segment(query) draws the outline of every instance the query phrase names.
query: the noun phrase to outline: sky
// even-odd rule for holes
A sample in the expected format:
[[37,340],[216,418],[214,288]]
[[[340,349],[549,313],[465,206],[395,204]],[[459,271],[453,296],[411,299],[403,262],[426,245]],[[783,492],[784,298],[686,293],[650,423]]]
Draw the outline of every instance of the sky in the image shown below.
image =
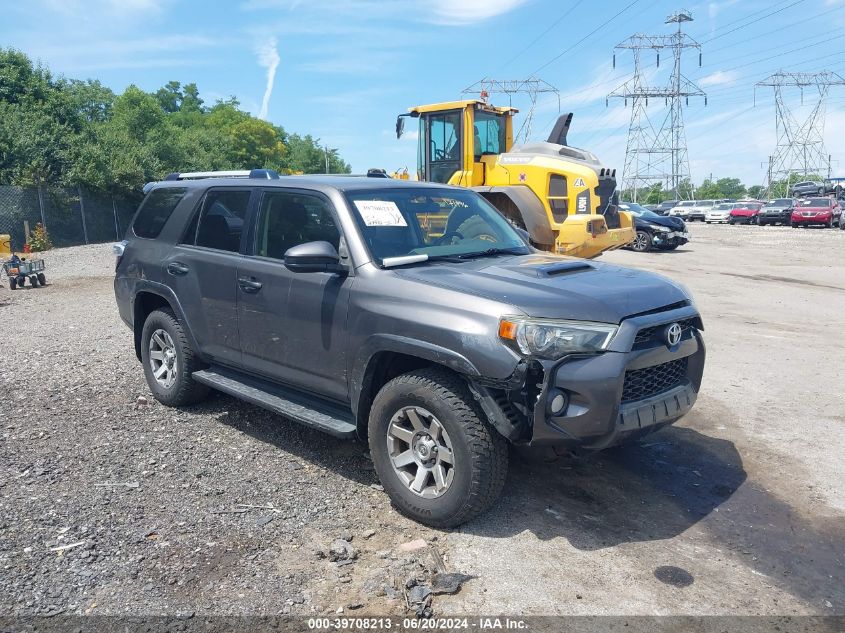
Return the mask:
[[[695,184],[707,177],[740,177],[747,185],[764,183],[766,163],[776,144],[774,95],[771,88],[756,88],[754,84],[777,71],[835,71],[845,76],[845,44],[839,34],[845,27],[845,0],[720,0],[682,4],[661,0],[279,0],[1,0],[0,46],[18,48],[66,78],[98,79],[119,93],[131,84],[152,92],[171,80],[196,83],[206,104],[235,95],[243,108],[292,132],[314,135],[362,172],[371,167],[416,169],[415,133],[395,139],[395,117],[411,106],[459,99],[463,90],[483,78],[514,79],[537,76],[560,92],[538,95],[531,140],[545,140],[560,112],[574,111],[569,143],[593,151],[606,166],[623,169],[630,113],[621,100],[605,98],[632,75],[631,51],[618,50],[613,68],[613,48],[634,33],[668,34],[665,17],[683,7],[695,18],[683,29],[702,46],[702,67],[693,49],[682,60],[682,73],[708,93],[708,99],[693,98],[684,110],[691,174]],[[845,86],[831,87],[826,116],[825,141],[835,175],[845,175]],[[645,78],[656,85],[668,81],[669,53],[665,51],[658,70],[652,51],[642,55]],[[794,90],[784,93],[798,120],[806,115],[814,94]],[[491,95],[491,103],[531,109],[527,96]],[[659,122],[663,106],[653,102],[648,115]]]

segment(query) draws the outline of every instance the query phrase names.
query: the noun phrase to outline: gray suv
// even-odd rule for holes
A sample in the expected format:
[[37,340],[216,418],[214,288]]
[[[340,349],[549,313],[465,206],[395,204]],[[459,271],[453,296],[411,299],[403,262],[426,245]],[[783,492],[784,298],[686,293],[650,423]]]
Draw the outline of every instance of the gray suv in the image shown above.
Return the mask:
[[155,399],[168,406],[183,406],[201,401],[212,388],[276,412],[287,418],[337,436],[367,441],[377,474],[396,508],[411,517],[431,526],[456,527],[491,506],[505,483],[509,443],[522,446],[600,449],[633,439],[680,419],[695,403],[706,357],[700,314],[682,287],[656,274],[539,252],[481,196],[466,188],[371,177],[287,176],[258,170],[218,177],[213,174],[173,174],[149,187],[124,241],[116,245],[115,294],[121,317],[133,332],[135,350]]

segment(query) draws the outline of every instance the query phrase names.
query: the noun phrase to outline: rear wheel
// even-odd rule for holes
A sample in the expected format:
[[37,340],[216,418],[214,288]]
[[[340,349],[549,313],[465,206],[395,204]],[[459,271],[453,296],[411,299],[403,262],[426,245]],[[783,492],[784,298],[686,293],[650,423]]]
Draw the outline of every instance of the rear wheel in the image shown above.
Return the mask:
[[427,525],[444,528],[458,526],[486,510],[498,497],[504,484],[507,470],[507,446],[505,440],[481,416],[464,381],[444,369],[433,367],[401,375],[384,385],[374,400],[368,423],[369,446],[376,472],[395,507],[406,516]]
[[637,231],[635,239],[632,245],[633,250],[637,252],[647,252],[651,250],[652,244],[652,235],[646,231]]
[[37,278],[39,282],[42,286],[46,285],[46,277],[44,273],[37,273]]
[[38,286],[38,280],[36,275],[33,275],[29,277],[30,285],[34,288]]
[[203,368],[189,344],[181,324],[170,309],[162,309],[151,312],[144,324],[141,340],[141,353],[144,370],[148,385],[156,399],[167,406],[183,406],[199,402],[207,396],[209,388],[192,380],[193,372]]
[[17,287],[17,278],[15,277],[11,277],[10,276],[9,281],[10,290],[15,290]]

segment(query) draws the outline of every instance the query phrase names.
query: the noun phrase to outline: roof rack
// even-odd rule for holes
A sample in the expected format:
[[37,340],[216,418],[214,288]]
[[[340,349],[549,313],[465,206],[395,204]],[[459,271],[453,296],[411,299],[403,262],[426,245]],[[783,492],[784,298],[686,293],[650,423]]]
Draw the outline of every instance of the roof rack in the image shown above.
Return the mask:
[[239,170],[217,171],[195,172],[174,172],[167,175],[164,179],[166,181],[191,180],[209,178],[238,178],[261,179],[279,179],[280,175],[277,171],[270,169],[254,169],[250,170]]

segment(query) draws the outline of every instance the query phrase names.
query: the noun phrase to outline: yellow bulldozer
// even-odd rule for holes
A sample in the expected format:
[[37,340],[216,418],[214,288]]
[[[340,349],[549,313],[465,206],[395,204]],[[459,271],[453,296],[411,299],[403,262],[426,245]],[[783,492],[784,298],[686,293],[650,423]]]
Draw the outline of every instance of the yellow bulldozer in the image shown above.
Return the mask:
[[403,136],[406,118],[419,118],[418,161],[417,179],[469,187],[480,193],[513,223],[527,231],[533,244],[540,249],[559,254],[587,258],[595,257],[605,251],[619,248],[633,241],[635,234],[630,214],[617,210],[615,170],[602,167],[593,154],[567,145],[567,134],[572,118],[572,113],[560,116],[546,142],[533,142],[515,146],[513,142],[513,117],[519,111],[511,107],[494,107],[481,98],[413,107],[396,118],[396,138]]

